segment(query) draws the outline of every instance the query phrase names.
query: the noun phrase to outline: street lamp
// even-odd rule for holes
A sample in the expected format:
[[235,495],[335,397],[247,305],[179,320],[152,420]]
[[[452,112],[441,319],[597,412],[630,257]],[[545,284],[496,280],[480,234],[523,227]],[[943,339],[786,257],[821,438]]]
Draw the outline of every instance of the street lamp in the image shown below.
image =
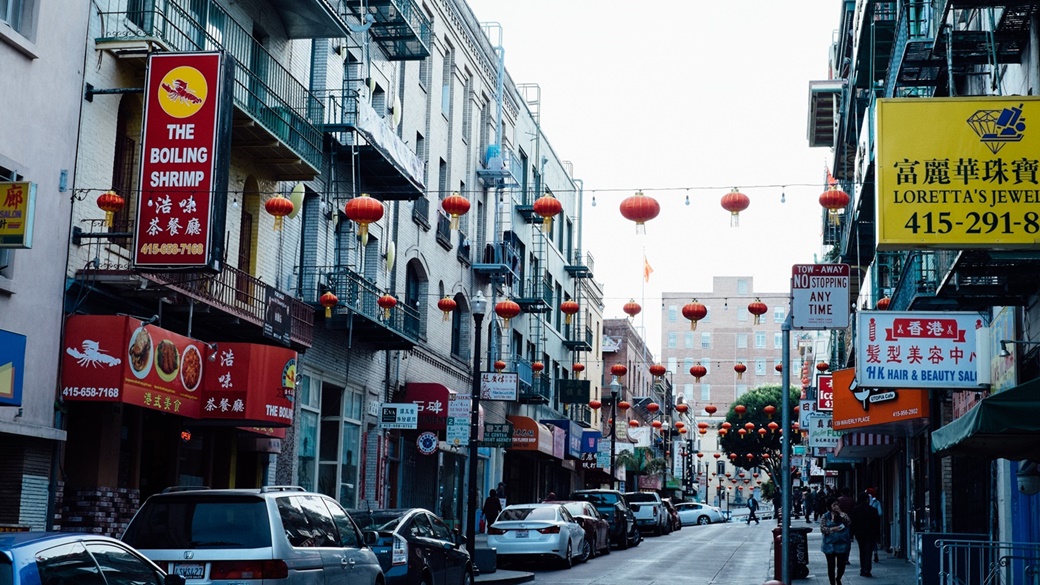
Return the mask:
[[487,306],[487,301],[479,289],[470,304],[471,312],[475,325],[471,402],[469,448],[468,459],[468,482],[469,486],[468,495],[467,541],[466,546],[471,558],[475,558],[476,512],[478,504],[477,473],[478,445],[477,440],[478,434],[481,373],[480,363],[481,355],[481,326]]
[[621,389],[621,385],[618,380],[618,376],[614,375],[609,386],[611,397],[611,426],[610,430],[611,434],[610,466],[611,484],[611,489],[617,489],[616,474],[616,435],[617,413],[617,403]]

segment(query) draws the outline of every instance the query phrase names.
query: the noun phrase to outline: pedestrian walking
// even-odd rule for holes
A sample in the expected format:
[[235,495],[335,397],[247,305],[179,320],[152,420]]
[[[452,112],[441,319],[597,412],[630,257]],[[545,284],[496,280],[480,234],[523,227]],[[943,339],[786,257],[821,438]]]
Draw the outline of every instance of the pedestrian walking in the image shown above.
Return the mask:
[[829,512],[820,518],[820,529],[823,536],[821,550],[826,556],[829,585],[841,585],[847,563],[851,545],[851,519],[842,510],[837,501],[833,499],[829,506]]
[[804,502],[805,516],[806,523],[811,523],[816,512],[816,493],[811,489],[807,488],[803,498]]
[[873,562],[880,562],[878,555],[878,551],[883,545],[883,539],[885,534],[884,515],[883,506],[876,496],[877,492],[876,488],[868,488],[867,493],[869,497],[870,504],[876,511],[878,515],[878,536],[873,556]]
[[760,522],[756,514],[757,509],[758,511],[759,505],[758,501],[752,494],[748,499],[747,504],[749,511],[746,523],[748,526],[753,519],[756,523],[757,526]]
[[799,518],[802,512],[802,490],[798,488],[794,488],[792,492],[792,496],[793,518]]
[[482,508],[482,512],[484,516],[485,524],[485,531],[495,521],[502,510],[501,501],[495,489],[491,489],[488,496],[485,501]]
[[860,569],[860,576],[867,577],[872,577],[871,571],[872,567],[872,555],[876,553],[876,545],[879,535],[879,520],[876,510],[870,503],[870,495],[864,492],[859,497],[850,517],[852,522],[851,529],[852,536],[856,541],[859,549]]

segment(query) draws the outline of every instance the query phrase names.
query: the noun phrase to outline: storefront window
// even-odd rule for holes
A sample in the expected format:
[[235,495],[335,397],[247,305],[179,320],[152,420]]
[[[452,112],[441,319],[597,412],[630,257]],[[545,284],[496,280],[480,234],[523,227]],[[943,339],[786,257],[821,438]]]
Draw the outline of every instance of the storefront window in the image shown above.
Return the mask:
[[298,449],[299,477],[300,485],[338,499],[344,507],[351,508],[357,505],[358,482],[362,456],[360,444],[361,420],[363,413],[363,395],[359,392],[315,379],[303,377],[299,390],[301,404],[300,427],[301,438]]
[[318,414],[301,408],[298,432],[298,473],[297,484],[309,491],[314,491],[315,474],[317,466],[317,442]]

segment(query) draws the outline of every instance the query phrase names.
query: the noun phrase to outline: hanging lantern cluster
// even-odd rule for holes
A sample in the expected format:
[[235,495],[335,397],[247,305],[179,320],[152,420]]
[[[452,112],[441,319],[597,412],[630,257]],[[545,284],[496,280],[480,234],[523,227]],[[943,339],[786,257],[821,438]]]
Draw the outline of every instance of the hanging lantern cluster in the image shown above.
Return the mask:
[[731,227],[739,227],[739,213],[745,210],[749,207],[750,201],[748,196],[740,192],[734,187],[730,192],[723,196],[721,200],[721,206],[731,213],[730,223]]
[[573,315],[575,315],[580,309],[579,305],[576,301],[568,300],[561,303],[560,308],[561,312],[565,315],[565,324],[571,324]]
[[362,193],[361,195],[352,199],[346,203],[344,212],[348,218],[358,224],[359,228],[359,233],[363,246],[367,246],[368,241],[369,225],[382,219],[384,212],[383,204],[379,201],[366,193]]
[[443,320],[448,321],[452,313],[457,307],[457,302],[447,296],[439,300],[437,304],[438,308],[443,312]]
[[698,299],[694,299],[682,307],[682,313],[684,317],[691,321],[691,331],[696,330],[697,322],[702,319],[707,315],[707,307],[696,300]]
[[319,302],[325,309],[325,318],[332,318],[332,310],[338,303],[338,298],[331,291],[327,291],[319,297]]
[[766,304],[756,297],[755,301],[754,301],[747,306],[748,310],[754,317],[754,325],[757,325],[761,324],[761,316],[767,312],[768,308]]
[[388,320],[390,318],[391,310],[397,305],[397,299],[389,294],[384,294],[378,298],[377,303],[382,310],[384,320]]
[[99,208],[105,212],[105,224],[107,228],[113,225],[114,214],[122,210],[125,204],[125,199],[116,192],[111,190],[103,193],[97,198],[96,203]]
[[520,314],[521,309],[518,303],[510,299],[506,299],[496,304],[495,311],[497,316],[503,319],[504,323],[504,327],[509,327],[510,320]]
[[636,233],[645,233],[645,222],[649,221],[657,217],[660,212],[660,206],[656,200],[651,197],[644,195],[642,191],[637,191],[634,195],[627,198],[620,203],[620,212],[622,216],[636,223]]
[[542,227],[543,231],[550,231],[552,227],[552,219],[557,215],[562,212],[562,205],[551,193],[547,193],[534,202],[533,209],[535,213],[543,218]]
[[274,231],[281,231],[283,223],[283,218],[293,212],[294,208],[292,201],[280,194],[276,194],[275,196],[267,200],[265,204],[265,210],[275,218],[273,227]]
[[450,229],[455,230],[459,229],[460,217],[468,212],[470,208],[470,204],[468,200],[460,195],[458,192],[453,192],[450,196],[446,197],[441,203],[442,208],[450,217]]
[[631,318],[633,318],[641,312],[641,306],[632,299],[623,306],[623,311]]

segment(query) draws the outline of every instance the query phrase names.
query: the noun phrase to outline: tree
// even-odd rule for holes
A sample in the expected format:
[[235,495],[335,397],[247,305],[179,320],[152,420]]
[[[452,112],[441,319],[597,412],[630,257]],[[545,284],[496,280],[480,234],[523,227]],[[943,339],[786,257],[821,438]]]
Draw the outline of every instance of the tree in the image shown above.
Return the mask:
[[[741,416],[736,411],[737,404],[731,405],[725,419],[731,426],[727,434],[719,438],[720,448],[736,467],[749,470],[758,467],[779,483],[782,462],[781,458],[782,414],[781,405],[782,385],[766,385],[751,390],[741,396],[736,403],[746,406],[746,412]],[[800,392],[792,387],[786,407],[792,411],[791,421],[795,422],[794,409],[798,404]],[[737,430],[744,429],[748,422],[754,423],[754,428],[741,437]],[[801,440],[800,432],[792,432],[792,444],[800,444]],[[770,418],[763,408],[771,405],[777,408]],[[771,422],[775,422],[778,428],[774,431],[767,426]],[[763,427],[767,431],[763,437],[757,431]]]
[[623,450],[618,453],[615,460],[617,465],[622,466],[632,475],[637,478],[635,485],[638,486],[638,476],[659,474],[668,468],[668,461],[663,458],[654,456],[651,449],[644,447],[637,447],[633,451]]

